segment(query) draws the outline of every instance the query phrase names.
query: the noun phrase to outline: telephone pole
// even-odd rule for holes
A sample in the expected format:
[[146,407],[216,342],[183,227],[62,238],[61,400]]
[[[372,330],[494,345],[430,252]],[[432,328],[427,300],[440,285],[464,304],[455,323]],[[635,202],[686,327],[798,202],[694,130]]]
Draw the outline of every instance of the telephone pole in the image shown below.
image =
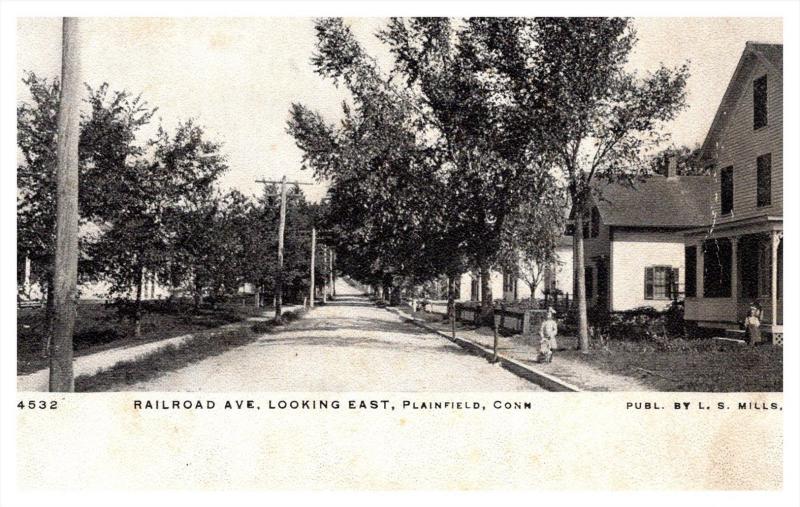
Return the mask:
[[280,212],[278,238],[278,269],[276,285],[275,316],[277,318],[281,317],[282,311],[283,279],[284,249],[285,218],[286,214],[286,176],[284,175],[281,181],[280,194]]
[[73,361],[73,335],[76,313],[78,244],[78,153],[81,81],[80,76],[80,62],[77,44],[78,18],[64,17],[62,21],[62,62],[60,100],[58,113],[57,162],[56,245],[53,277],[54,295],[54,307],[50,353],[49,390],[53,392],[74,392]]
[[316,228],[312,227],[311,244],[310,269],[310,293],[309,298],[310,304],[310,308],[314,308],[315,300],[315,266],[316,244]]
[[[287,196],[287,180],[285,174],[280,181],[271,180],[255,180],[260,183],[280,183],[280,208],[279,219],[278,242],[278,271],[276,276],[275,311],[275,317],[279,318],[282,313],[283,279],[284,251],[284,244]],[[288,182],[295,185],[312,185],[314,183],[293,181],[295,182]]]
[[333,259],[334,255],[334,250],[331,248],[329,251],[329,280],[331,295],[332,299],[335,295],[335,288],[333,271],[334,261]]

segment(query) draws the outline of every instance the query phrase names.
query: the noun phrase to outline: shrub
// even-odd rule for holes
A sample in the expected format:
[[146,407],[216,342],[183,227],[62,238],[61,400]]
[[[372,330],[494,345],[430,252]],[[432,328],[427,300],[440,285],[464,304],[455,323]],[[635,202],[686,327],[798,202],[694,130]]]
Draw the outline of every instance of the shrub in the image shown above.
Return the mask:
[[273,319],[266,321],[260,321],[256,322],[251,326],[251,330],[256,333],[268,333],[273,331],[274,325]]
[[598,327],[611,339],[634,340],[654,340],[658,337],[666,337],[668,333],[666,323],[666,312],[661,312],[651,307],[640,307],[625,311],[608,314],[608,320]]

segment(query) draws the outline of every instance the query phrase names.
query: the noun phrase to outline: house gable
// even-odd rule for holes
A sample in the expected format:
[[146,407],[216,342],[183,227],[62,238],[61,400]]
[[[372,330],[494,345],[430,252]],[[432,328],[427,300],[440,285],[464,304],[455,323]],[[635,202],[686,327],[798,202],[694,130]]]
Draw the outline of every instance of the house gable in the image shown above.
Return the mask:
[[[749,42],[736,72],[703,147],[703,159],[706,164],[714,166],[715,181],[712,187],[713,193],[708,203],[717,224],[765,216],[782,216],[783,189],[782,154],[782,59],[779,45],[754,45]],[[755,121],[754,90],[755,83],[766,78],[766,125],[760,125]],[[722,207],[722,173],[732,176],[732,194]],[[763,196],[759,199],[759,186]]]

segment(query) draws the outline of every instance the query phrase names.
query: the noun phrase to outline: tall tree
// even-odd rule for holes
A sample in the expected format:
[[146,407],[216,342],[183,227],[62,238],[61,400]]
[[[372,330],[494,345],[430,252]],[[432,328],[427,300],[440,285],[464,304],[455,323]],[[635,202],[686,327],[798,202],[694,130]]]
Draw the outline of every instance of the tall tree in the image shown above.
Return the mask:
[[[56,123],[60,92],[59,79],[49,80],[28,72],[22,80],[30,92],[30,101],[19,104],[17,118],[18,144],[22,158],[17,171],[17,243],[18,259],[31,259],[32,277],[43,289],[47,295],[48,321],[52,315],[53,293],[53,257],[55,245],[56,190],[55,185],[57,128]],[[111,91],[106,83],[95,89],[86,85],[84,103],[90,106],[80,116],[79,165],[80,181],[79,204],[82,225],[81,234],[93,229],[85,224],[102,222],[104,214],[110,210],[109,203],[120,197],[118,174],[126,164],[130,164],[145,153],[143,147],[136,142],[136,136],[141,127],[147,124],[155,112],[139,97],[134,97],[126,91]],[[87,258],[87,244],[91,239],[84,237],[80,238],[82,255],[78,273],[83,278],[97,278],[97,266]]]
[[501,264],[507,272],[512,273],[527,284],[533,299],[540,284],[543,280],[546,271],[558,263],[556,249],[565,232],[566,225],[565,212],[568,206],[564,190],[551,180],[545,187],[546,188],[536,201],[531,200],[522,204],[509,215],[502,238]]
[[400,292],[392,289],[404,278],[434,277],[441,268],[430,266],[443,260],[440,223],[444,209],[439,206],[431,208],[430,203],[441,202],[445,197],[439,180],[433,152],[419,142],[417,120],[412,104],[403,98],[383,76],[374,62],[362,49],[346,26],[338,18],[317,21],[318,51],[312,60],[320,74],[346,86],[353,98],[353,107],[344,104],[344,118],[338,127],[329,124],[318,114],[298,104],[293,105],[288,129],[304,153],[304,164],[315,171],[316,177],[330,180],[330,211],[326,225],[336,240],[337,263],[351,276],[371,285],[382,285],[396,302]]
[[159,176],[149,178],[157,184],[158,202],[164,204],[153,207],[158,213],[155,218],[163,223],[163,230],[169,237],[165,268],[172,283],[185,285],[193,295],[195,307],[199,307],[204,289],[212,285],[214,280],[211,243],[215,241],[206,221],[215,218],[220,205],[215,184],[220,176],[228,169],[225,156],[221,152],[222,145],[218,142],[208,139],[204,128],[190,119],[179,124],[172,135],[160,127],[155,143],[154,165]]
[[445,183],[450,202],[451,227],[461,239],[457,253],[478,268],[481,276],[482,312],[485,319],[490,317],[493,304],[490,281],[491,268],[499,263],[506,218],[519,206],[528,201],[536,201],[540,188],[536,183],[547,169],[546,159],[539,156],[524,134],[530,127],[512,121],[519,116],[518,105],[499,93],[495,75],[487,71],[487,63],[499,45],[509,45],[505,38],[514,36],[509,24],[503,20],[472,18],[463,21],[457,30],[447,18],[394,18],[380,34],[395,57],[395,73],[403,78],[409,94],[413,94],[420,111],[420,124],[425,136],[431,139],[441,163],[440,177]]
[[513,118],[521,124],[532,126],[530,132],[538,150],[553,158],[555,174],[565,185],[573,206],[575,221],[575,264],[581,349],[586,353],[589,348],[584,276],[583,222],[590,197],[597,191],[596,180],[627,182],[647,171],[649,153],[669,137],[662,131],[664,123],[673,119],[685,105],[685,87],[688,71],[687,63],[674,69],[662,66],[642,76],[627,69],[628,56],[638,40],[631,20],[623,18],[516,18],[508,21],[516,35],[499,42],[484,64],[494,77],[492,83],[507,97],[519,105]]

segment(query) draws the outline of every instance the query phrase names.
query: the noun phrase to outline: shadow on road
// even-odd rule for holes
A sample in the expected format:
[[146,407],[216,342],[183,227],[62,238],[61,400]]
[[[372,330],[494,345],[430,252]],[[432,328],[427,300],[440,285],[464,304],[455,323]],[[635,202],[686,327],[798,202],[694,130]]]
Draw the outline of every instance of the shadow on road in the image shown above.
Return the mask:
[[[395,351],[407,351],[454,355],[460,356],[473,355],[467,351],[445,341],[427,341],[417,340],[413,342],[409,342],[398,339],[394,340],[390,338],[385,339],[372,337],[356,336],[332,336],[300,334],[289,336],[285,334],[273,337],[265,336],[257,342],[257,346],[283,346],[340,347],[351,348],[388,349]],[[403,336],[408,334],[402,331]],[[399,333],[395,328],[394,332]]]
[[365,296],[343,295],[335,296],[335,298],[328,301],[323,305],[328,306],[359,306],[363,307],[368,306],[374,306],[374,303]]

